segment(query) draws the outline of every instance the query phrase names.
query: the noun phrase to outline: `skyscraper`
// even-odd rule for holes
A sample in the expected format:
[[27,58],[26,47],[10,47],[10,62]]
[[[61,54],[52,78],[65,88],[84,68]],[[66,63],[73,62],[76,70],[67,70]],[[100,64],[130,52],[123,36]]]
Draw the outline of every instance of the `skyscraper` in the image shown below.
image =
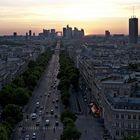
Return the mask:
[[129,43],[132,44],[137,44],[138,42],[138,18],[137,18],[133,16],[133,18],[132,16],[129,20]]
[[65,39],[66,35],[66,28],[64,26],[63,31],[63,36]]
[[106,30],[105,32],[105,36],[106,38],[110,37],[110,33],[109,30]]
[[16,39],[17,35],[17,32],[13,32],[13,35]]
[[32,34],[32,30],[29,30],[29,35],[31,38]]

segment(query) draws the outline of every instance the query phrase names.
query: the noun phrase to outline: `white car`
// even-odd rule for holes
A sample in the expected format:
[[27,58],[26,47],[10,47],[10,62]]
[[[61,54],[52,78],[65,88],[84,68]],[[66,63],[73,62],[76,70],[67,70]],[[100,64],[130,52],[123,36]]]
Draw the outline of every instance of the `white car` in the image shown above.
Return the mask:
[[50,120],[46,120],[45,123],[46,126],[49,126],[50,124]]
[[35,131],[32,135],[32,139],[36,139],[36,134]]
[[37,114],[36,113],[32,113],[31,117],[33,120],[37,118]]
[[36,106],[38,109],[39,105],[39,102],[36,102]]
[[30,138],[29,134],[28,136],[27,134],[25,137],[25,140],[29,140]]

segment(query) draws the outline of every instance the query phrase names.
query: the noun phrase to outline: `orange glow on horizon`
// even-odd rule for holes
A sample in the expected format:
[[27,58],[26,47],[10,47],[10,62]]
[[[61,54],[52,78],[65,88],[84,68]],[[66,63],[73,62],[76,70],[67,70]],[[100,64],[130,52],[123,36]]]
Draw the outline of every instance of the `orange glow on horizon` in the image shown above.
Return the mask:
[[[1,10],[0,15],[0,35],[11,34],[16,31],[19,34],[24,34],[30,30],[37,33],[41,32],[43,28],[48,28],[46,29],[54,28],[57,30],[62,31],[62,27],[66,26],[68,23],[72,27],[84,28],[86,34],[104,34],[104,30],[109,30],[112,34],[119,33],[128,34],[128,21],[129,17],[133,14],[132,11],[132,6],[135,6],[135,13],[139,19],[140,15],[140,0],[129,0],[125,1],[119,0],[67,0],[39,0],[41,1],[33,0],[24,0],[16,1],[7,0],[3,1],[0,1],[0,6]],[[140,27],[140,21],[139,24]]]

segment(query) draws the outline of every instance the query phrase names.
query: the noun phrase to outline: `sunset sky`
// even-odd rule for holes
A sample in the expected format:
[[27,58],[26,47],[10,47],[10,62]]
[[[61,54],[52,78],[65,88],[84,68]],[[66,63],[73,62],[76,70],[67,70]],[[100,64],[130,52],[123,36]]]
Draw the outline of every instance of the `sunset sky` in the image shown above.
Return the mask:
[[[15,31],[19,34],[24,34],[30,29],[37,33],[41,32],[43,28],[56,28],[56,30],[61,31],[63,26],[66,26],[68,23],[72,27],[84,28],[86,34],[103,34],[106,29],[110,30],[111,33],[123,33],[128,34],[128,18],[133,15],[133,5],[135,8],[135,15],[140,19],[140,0],[0,0],[0,10],[1,8],[0,17],[0,35],[11,34]],[[140,28],[140,21],[139,26]]]

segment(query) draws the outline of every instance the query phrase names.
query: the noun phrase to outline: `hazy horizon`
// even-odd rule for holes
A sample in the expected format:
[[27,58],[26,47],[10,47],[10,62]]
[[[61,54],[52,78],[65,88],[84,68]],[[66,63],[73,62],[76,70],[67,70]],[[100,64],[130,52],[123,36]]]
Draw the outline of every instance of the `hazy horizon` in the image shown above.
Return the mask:
[[[0,6],[1,10],[0,17],[1,20],[0,25],[0,35],[10,35],[14,32],[16,32],[20,35],[24,35],[30,29],[37,34],[42,31],[43,28],[48,29],[54,28],[58,31],[62,31],[62,27],[66,26],[68,23],[72,27],[78,27],[79,29],[83,28],[85,30],[85,34],[104,34],[104,30],[108,30],[113,34],[121,33],[124,34],[128,34],[128,20],[133,14],[133,5],[135,8],[134,16],[135,14],[137,18],[140,18],[140,0],[127,0],[127,2],[120,0],[77,0],[76,2],[73,0],[39,0],[41,1],[33,0],[21,0],[17,1],[11,0],[4,0],[0,2]],[[140,28],[140,21],[139,26]],[[139,33],[140,35],[140,30]]]

